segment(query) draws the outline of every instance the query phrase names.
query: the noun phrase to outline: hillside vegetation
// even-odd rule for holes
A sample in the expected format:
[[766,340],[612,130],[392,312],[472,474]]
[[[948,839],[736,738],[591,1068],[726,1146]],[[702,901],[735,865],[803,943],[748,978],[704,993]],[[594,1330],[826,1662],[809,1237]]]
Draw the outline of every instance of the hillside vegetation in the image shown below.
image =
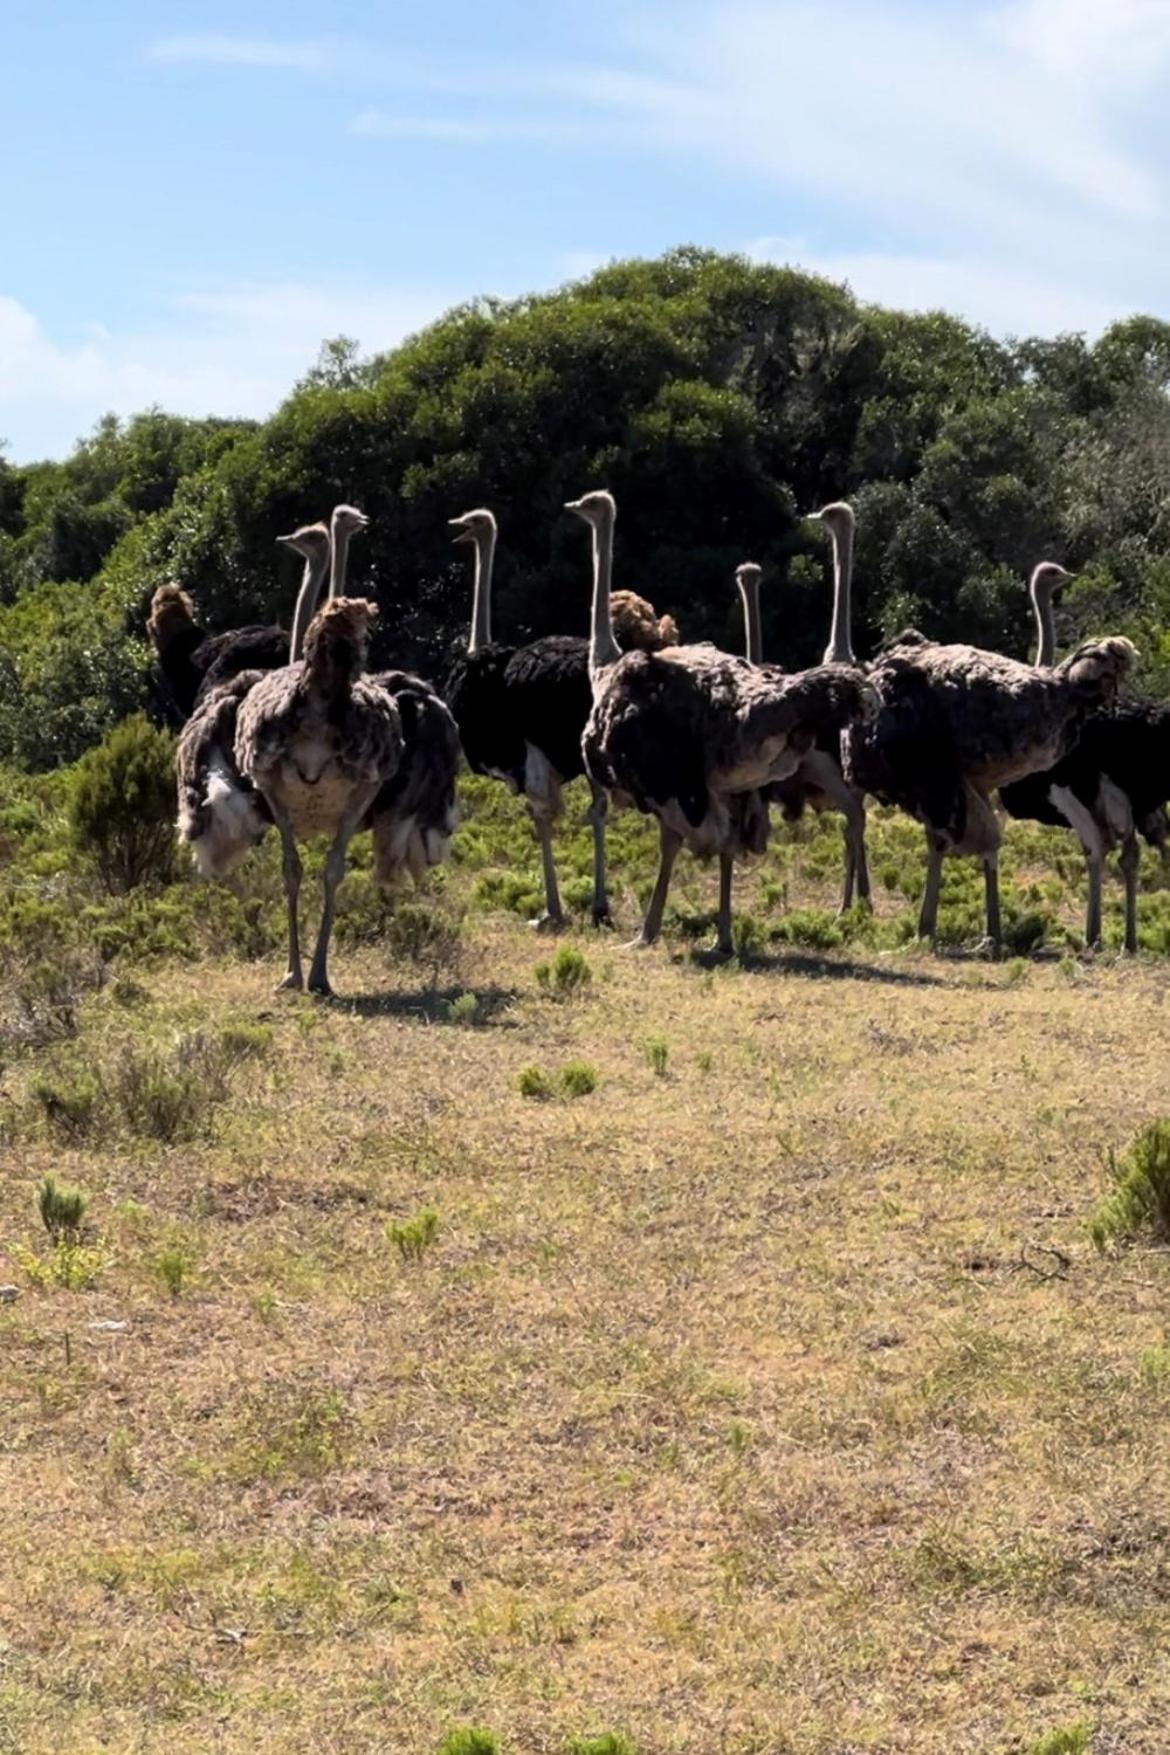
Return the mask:
[[829,498],[853,497],[858,517],[858,650],[906,623],[1024,654],[1031,629],[1020,579],[1042,555],[1082,570],[1061,611],[1064,637],[1105,629],[1133,633],[1143,652],[1145,686],[1162,688],[1170,607],[1170,326],[1142,317],[1112,327],[1092,346],[1077,336],[1001,343],[947,315],[910,315],[862,306],[839,286],[795,272],[687,248],[654,261],[619,263],[550,296],[464,306],[390,354],[363,359],[347,340],[325,344],[317,364],[267,423],[184,421],[153,410],[122,425],[109,418],[64,463],[0,469],[0,757],[36,769],[75,758],[109,725],[149,698],[142,612],[155,582],[176,575],[215,627],[289,614],[294,568],[272,545],[275,535],[347,498],[374,519],[354,571],[382,604],[383,651],[433,671],[468,617],[467,565],[449,550],[445,519],[470,505],[491,504],[502,523],[496,623],[510,637],[584,628],[588,585],[584,547],[560,509],[567,498],[606,484],[619,499],[617,574],[676,615],[688,636],[739,639],[729,578],[746,553],[764,562],[767,652],[798,666],[820,654],[827,617],[823,552],[799,518]]

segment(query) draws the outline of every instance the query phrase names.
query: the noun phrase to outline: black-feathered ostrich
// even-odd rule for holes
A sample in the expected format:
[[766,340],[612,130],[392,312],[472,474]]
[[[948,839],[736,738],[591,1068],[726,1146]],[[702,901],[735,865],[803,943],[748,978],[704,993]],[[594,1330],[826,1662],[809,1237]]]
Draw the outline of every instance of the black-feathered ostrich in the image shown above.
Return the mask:
[[822,666],[793,676],[722,652],[710,645],[681,645],[653,653],[620,651],[610,620],[610,602],[615,504],[610,493],[598,490],[566,507],[591,526],[594,579],[590,671],[594,702],[583,739],[586,768],[592,779],[615,797],[657,817],[660,827],[660,866],[637,945],[650,945],[659,935],[674,861],[684,845],[700,856],[719,854],[721,867],[718,948],[731,952],[731,862],[744,843],[743,802],[771,782],[791,776],[822,734],[836,732],[865,712],[869,691],[861,674],[840,665]]
[[[1165,806],[1170,796],[1170,707],[1138,697],[1118,701],[1109,710],[1089,715],[1070,753],[1052,768],[1001,788],[1000,800],[1011,817],[1072,829],[1079,839],[1087,862],[1088,890],[1085,936],[1088,947],[1099,947],[1102,933],[1102,885],[1105,857],[1118,847],[1125,892],[1124,950],[1129,954],[1137,951],[1137,882],[1140,857],[1139,836],[1166,853],[1168,827]],[[1037,622],[1037,665],[1053,663],[1056,645],[1053,593],[1072,576],[1053,563],[1041,563],[1031,575],[1030,592]]]
[[[452,662],[443,693],[454,715],[465,755],[472,771],[498,778],[526,799],[542,857],[545,909],[534,926],[558,926],[564,922],[552,845],[553,824],[563,812],[563,786],[585,772],[580,742],[592,704],[588,665],[588,640],[578,636],[550,635],[516,648],[491,640],[491,586],[498,527],[493,513],[481,507],[450,521],[459,533],[453,541],[475,546],[475,564],[471,628],[467,650]],[[677,641],[677,630],[671,617],[657,618],[652,606],[632,592],[614,593],[612,608],[615,634],[622,648],[652,650]],[[605,856],[606,794],[590,779],[593,844],[593,921],[598,926],[609,922]]]
[[942,865],[946,854],[971,854],[980,857],[984,869],[987,936],[996,949],[1002,940],[997,868],[1001,831],[990,797],[996,789],[1053,766],[1073,748],[1090,713],[1112,703],[1136,656],[1132,644],[1120,636],[1086,643],[1058,666],[1033,667],[997,653],[962,644],[941,645],[907,634],[870,664],[867,673],[880,698],[880,709],[872,723],[851,727],[844,739],[846,779],[887,804],[897,805],[925,826],[929,860],[919,919],[919,936],[935,939]]
[[[870,906],[870,886],[865,844],[866,816],[863,796],[844,777],[840,734],[828,731],[802,761],[792,778],[774,784],[766,790],[765,799],[780,806],[787,821],[798,821],[807,807],[818,812],[834,810],[842,814],[845,840],[845,864],[841,911],[851,908],[855,891],[862,905]],[[824,522],[831,536],[834,568],[833,608],[830,636],[822,663],[857,667],[851,636],[851,594],[854,515],[851,506],[841,502],[828,505],[810,518]],[[754,563],[744,563],[737,569],[736,580],[743,603],[747,656],[752,663],[763,663],[762,619],[760,611],[761,568]]]
[[[213,635],[198,625],[194,604],[189,594],[174,582],[159,586],[153,594],[147,628],[174,717],[184,723],[210,692],[244,672],[271,670],[289,664],[292,645],[288,631],[277,625],[253,625]],[[333,543],[331,596],[342,592],[350,538],[366,527],[368,520],[357,508],[342,503],[333,510],[330,528]]]

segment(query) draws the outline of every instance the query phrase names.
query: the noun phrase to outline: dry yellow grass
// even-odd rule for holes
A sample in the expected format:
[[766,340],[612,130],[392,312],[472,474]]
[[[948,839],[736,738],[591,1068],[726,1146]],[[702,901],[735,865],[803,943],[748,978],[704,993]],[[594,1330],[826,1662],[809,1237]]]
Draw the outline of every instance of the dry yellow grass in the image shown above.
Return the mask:
[[[26,1753],[427,1754],[454,1725],[491,1726],[506,1751],[558,1755],[572,1735],[621,1730],[642,1755],[831,1755],[1022,1750],[1051,1729],[1083,1723],[1102,1755],[1162,1755],[1170,1738],[1167,1513],[1170,1377],[1141,1363],[1166,1338],[1168,1263],[1152,1251],[1100,1259],[1082,1229],[1103,1184],[1102,1154],[1168,1107],[1165,965],[999,968],[904,953],[858,961],[793,952],[753,971],[711,971],[668,948],[640,956],[581,934],[595,977],[583,996],[558,1001],[533,979],[542,946],[514,923],[476,925],[449,989],[486,993],[485,1022],[461,1028],[415,973],[369,952],[337,958],[346,999],[330,1008],[270,993],[267,966],[166,969],[147,977],[145,1002],[89,1001],[82,1047],[112,1065],[121,1042],[243,1015],[271,1022],[271,1050],[241,1066],[209,1138],[152,1146],[120,1132],[69,1148],[47,1138],[26,1096],[30,1062],[10,1069],[0,1240],[36,1245],[35,1184],[49,1170],[83,1185],[106,1259],[91,1291],[36,1290],[0,1245],[0,1277],[25,1287],[0,1313],[0,1748]],[[519,1094],[522,1067],[596,1066],[594,1094],[539,1102]],[[406,1260],[385,1232],[432,1207],[439,1232],[419,1260]],[[183,1251],[189,1278],[172,1297],[156,1265],[165,1247]],[[666,1041],[665,1075],[651,1066],[648,1038]]]

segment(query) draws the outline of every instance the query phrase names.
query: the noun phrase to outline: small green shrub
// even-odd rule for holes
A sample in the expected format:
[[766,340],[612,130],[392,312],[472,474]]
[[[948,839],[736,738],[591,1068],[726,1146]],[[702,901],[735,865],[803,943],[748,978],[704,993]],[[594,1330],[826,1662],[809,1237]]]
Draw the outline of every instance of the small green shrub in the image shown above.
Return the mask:
[[440,972],[457,968],[463,949],[461,920],[421,901],[402,901],[392,908],[384,930],[383,941],[391,959],[408,961],[429,971],[433,984]]
[[479,1020],[479,1002],[476,994],[465,991],[447,1003],[446,1013],[449,1023],[462,1026],[474,1026]]
[[440,1223],[438,1211],[434,1208],[428,1207],[422,1209],[408,1220],[400,1222],[392,1222],[386,1226],[386,1239],[394,1244],[404,1262],[420,1262],[437,1238]]
[[437,1747],[436,1755],[501,1755],[501,1746],[497,1737],[492,1732],[479,1728],[469,1727],[451,1731]]
[[661,1035],[648,1038],[644,1046],[646,1061],[652,1072],[658,1077],[666,1077],[669,1050],[667,1039]]
[[561,1094],[570,1099],[581,1097],[590,1094],[597,1088],[599,1076],[595,1067],[585,1061],[573,1061],[565,1064],[558,1076],[558,1087]]
[[176,803],[173,738],[152,726],[143,714],[135,714],[114,728],[79,762],[69,802],[69,828],[74,847],[93,862],[103,883],[111,893],[124,893],[149,880],[167,882],[175,870],[174,822]]
[[75,1291],[87,1290],[93,1286],[107,1263],[107,1254],[100,1244],[92,1246],[63,1242],[53,1247],[47,1255],[39,1256],[25,1245],[13,1245],[11,1251],[13,1257],[32,1284],[44,1289],[53,1288]]
[[231,1070],[264,1050],[272,1036],[265,1026],[230,1025],[214,1040],[199,1032],[181,1036],[169,1051],[153,1046],[141,1048],[130,1045],[124,1050],[114,1084],[114,1095],[124,1122],[131,1132],[166,1143],[197,1138],[207,1130],[214,1112],[229,1096]]
[[1134,1242],[1144,1235],[1158,1242],[1170,1241],[1170,1120],[1157,1120],[1142,1130],[1120,1162],[1109,1156],[1113,1190],[1098,1207],[1089,1225],[1090,1236],[1098,1249],[1104,1251],[1109,1245]]
[[1148,1387],[1157,1387],[1170,1379],[1170,1345],[1163,1343],[1154,1346],[1143,1352],[1139,1361],[1139,1372],[1143,1383]]
[[38,1075],[29,1083],[30,1095],[41,1108],[53,1135],[66,1142],[77,1143],[99,1131],[105,1091],[99,1074],[93,1067],[74,1066],[54,1068]]
[[222,1464],[227,1475],[244,1482],[319,1478],[350,1460],[357,1437],[357,1422],[340,1392],[302,1381],[269,1383],[248,1395],[240,1412],[237,1440]]
[[1028,1745],[1022,1755],[1088,1755],[1090,1731],[1084,1723],[1048,1732]]
[[569,997],[579,993],[589,986],[592,980],[592,970],[585,956],[573,947],[565,945],[559,948],[552,962],[539,964],[534,971],[539,986],[557,997]]
[[166,1291],[174,1298],[179,1297],[190,1280],[193,1269],[193,1259],[187,1250],[180,1245],[175,1244],[162,1249],[154,1260],[154,1273]]
[[542,1100],[550,1098],[553,1094],[553,1084],[548,1074],[538,1066],[531,1064],[522,1069],[518,1077],[518,1088],[521,1095],[529,1099]]
[[42,1223],[53,1244],[76,1244],[79,1240],[87,1206],[87,1198],[80,1189],[63,1186],[50,1174],[45,1176],[39,1185],[37,1193],[37,1204]]
[[236,1063],[262,1058],[270,1051],[274,1038],[274,1031],[270,1025],[248,1020],[237,1020],[220,1028],[219,1045],[222,1055],[230,1062]]
[[571,1738],[566,1749],[566,1755],[635,1755],[634,1745],[625,1737],[617,1733],[609,1732],[602,1735]]
[[836,918],[825,909],[806,908],[793,910],[772,928],[771,937],[775,940],[815,950],[830,950],[840,947],[844,938],[842,929]]

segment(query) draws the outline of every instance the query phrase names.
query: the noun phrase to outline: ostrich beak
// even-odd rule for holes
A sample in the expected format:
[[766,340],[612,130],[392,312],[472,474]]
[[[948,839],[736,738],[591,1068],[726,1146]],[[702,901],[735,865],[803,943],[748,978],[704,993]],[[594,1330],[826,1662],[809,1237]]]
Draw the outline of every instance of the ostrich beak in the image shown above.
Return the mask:
[[276,543],[288,547],[296,547],[295,537],[290,534],[279,534],[275,539]]
[[574,502],[565,502],[564,509],[576,515],[585,521],[589,521],[589,516],[587,512],[582,509],[582,500]]
[[453,544],[473,543],[475,539],[472,529],[464,524],[462,519],[457,518],[448,520],[449,527],[457,529],[459,533],[452,538]]

